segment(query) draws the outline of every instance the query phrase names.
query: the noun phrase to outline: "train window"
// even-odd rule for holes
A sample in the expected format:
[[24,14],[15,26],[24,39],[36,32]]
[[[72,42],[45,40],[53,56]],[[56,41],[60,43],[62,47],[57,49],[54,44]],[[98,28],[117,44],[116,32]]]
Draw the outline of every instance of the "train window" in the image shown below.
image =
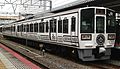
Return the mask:
[[21,32],[23,32],[23,23],[21,26]]
[[114,33],[115,31],[115,24],[116,26],[115,17],[115,12],[108,10],[107,9],[106,22],[106,32],[109,33]]
[[33,24],[30,24],[30,32],[33,32]]
[[39,32],[44,33],[44,22],[40,23],[39,24]]
[[29,24],[27,24],[27,32],[29,32]]
[[71,19],[71,31],[74,32],[75,32],[75,28],[76,22],[76,17],[73,16]]
[[6,29],[8,32],[9,28],[9,27],[7,27]]
[[9,27],[6,27],[6,31],[9,31]]
[[7,32],[7,28],[6,26],[6,30]]
[[20,27],[22,26],[17,27],[19,28],[19,32],[21,32]]
[[96,19],[96,33],[104,33],[104,19],[105,21],[104,17],[97,16]]
[[43,24],[39,23],[39,32],[42,32],[42,25]]
[[27,32],[27,23],[25,26],[25,31],[23,32]]
[[52,19],[54,20],[50,20],[50,32],[56,32],[56,27],[57,19]]
[[21,32],[21,28],[20,30],[21,25],[17,25],[20,27],[17,28],[19,32]]
[[14,26],[14,33],[16,30],[16,26]]
[[17,27],[17,32],[19,32],[19,24]]
[[4,26],[3,31],[5,31],[5,27]]
[[0,29],[0,32],[2,32],[2,26]]
[[56,32],[56,27],[57,19],[54,19],[53,30],[53,32]]
[[7,26],[6,30],[8,31],[9,30]]
[[46,32],[48,32],[48,20],[46,23]]
[[9,28],[9,32],[11,30],[10,26]]
[[[12,31],[12,25],[11,27],[11,33]],[[3,28],[3,32],[5,29],[6,28]]]
[[19,32],[21,32],[21,29],[22,25],[20,25],[19,28]]
[[53,32],[53,20],[50,20],[50,32]]
[[20,32],[20,26],[19,24],[17,30],[18,28],[18,32]]
[[10,32],[11,30],[11,25],[10,27]]
[[[12,33],[14,30],[13,25],[12,27],[11,25],[12,29]],[[5,30],[6,30],[6,29],[5,28]]]
[[43,21],[42,26],[42,31],[44,34],[44,25],[45,25]]
[[8,31],[8,27],[7,26],[6,31]]
[[1,30],[3,29],[0,28],[0,32],[3,32]]
[[66,17],[63,21],[63,33],[68,33],[68,19]]
[[21,24],[19,27],[19,32],[21,32]]
[[81,23],[80,26],[81,24],[80,31],[82,33],[94,33],[94,9],[92,8],[88,9],[85,9],[81,10],[81,17],[80,21],[81,19]]
[[23,25],[23,32],[25,32],[25,25]]
[[103,15],[105,14],[105,9],[96,9],[96,14]]
[[9,26],[8,28],[8,32],[10,30]]
[[62,33],[62,20],[58,20],[58,33]]
[[38,23],[35,23],[34,26],[34,32],[38,32]]
[[15,26],[13,26],[13,30],[15,33]]
[[6,28],[8,27],[5,27],[5,32],[7,29]]
[[26,32],[26,25],[24,25],[24,27],[23,31]]

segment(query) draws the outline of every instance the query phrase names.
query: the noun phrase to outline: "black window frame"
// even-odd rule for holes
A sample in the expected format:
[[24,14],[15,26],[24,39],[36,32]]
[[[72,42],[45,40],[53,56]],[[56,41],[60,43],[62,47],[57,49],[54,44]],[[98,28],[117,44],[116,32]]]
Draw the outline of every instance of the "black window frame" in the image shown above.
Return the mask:
[[[96,33],[105,33],[104,29],[105,31],[105,18],[101,16],[96,16]],[[99,22],[99,26],[98,24],[97,21],[98,23],[98,18],[100,23]],[[101,19],[101,20],[100,21],[100,19]],[[103,25],[103,26],[102,27],[102,25]]]
[[38,22],[34,23],[34,32],[38,32],[38,23],[36,23]]
[[[106,15],[106,33],[115,33],[116,31],[116,18],[115,20],[116,16],[115,18],[115,12],[111,10],[108,10],[107,8]],[[113,15],[110,14],[112,11]],[[108,26],[108,21],[110,24]],[[113,25],[114,25],[114,26],[113,27]]]
[[53,32],[53,24],[54,20],[52,18],[50,21],[50,32]]
[[19,28],[20,26],[18,24],[17,28],[17,32],[20,32]]
[[0,27],[0,32],[2,32],[2,27]]
[[23,23],[21,26],[21,32],[23,32]]
[[[12,32],[15,32],[15,25],[11,26],[12,30]],[[6,29],[7,31],[7,28]]]
[[49,28],[48,23],[48,21],[46,21],[46,33],[47,33]]
[[29,32],[30,31],[29,28],[29,24],[27,24],[27,28],[26,31]]
[[71,32],[75,32],[76,30],[76,17],[74,16],[72,16],[71,21]]
[[15,24],[13,27],[13,32],[15,32]]
[[44,33],[44,22],[40,22],[39,25],[39,31],[40,33]]
[[62,29],[63,23],[61,19],[59,19],[58,22],[58,33],[62,33],[63,27]]
[[50,22],[50,32],[55,33],[56,33],[56,31],[57,19],[51,19]]
[[53,29],[54,29],[53,32],[56,33],[56,31],[57,19],[54,19],[54,23],[53,26],[54,24]]
[[31,22],[30,27],[30,32],[33,32],[33,24]]
[[23,32],[26,32],[26,27],[27,25],[25,23],[23,30]]
[[68,29],[69,31],[68,27],[69,28],[68,24],[69,26],[69,18],[68,20],[66,16],[63,20],[63,33],[68,33]]
[[[95,22],[94,24],[95,14],[95,9],[93,8],[90,8],[86,9],[82,9],[80,13],[80,33],[94,33],[95,31],[94,30]],[[91,23],[90,24],[90,22],[91,22]]]

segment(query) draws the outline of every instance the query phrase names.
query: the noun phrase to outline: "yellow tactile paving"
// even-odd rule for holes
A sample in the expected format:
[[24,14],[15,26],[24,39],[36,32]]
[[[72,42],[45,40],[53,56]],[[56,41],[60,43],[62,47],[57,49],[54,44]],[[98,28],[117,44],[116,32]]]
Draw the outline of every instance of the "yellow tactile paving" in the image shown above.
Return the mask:
[[0,61],[0,69],[6,69],[3,63]]

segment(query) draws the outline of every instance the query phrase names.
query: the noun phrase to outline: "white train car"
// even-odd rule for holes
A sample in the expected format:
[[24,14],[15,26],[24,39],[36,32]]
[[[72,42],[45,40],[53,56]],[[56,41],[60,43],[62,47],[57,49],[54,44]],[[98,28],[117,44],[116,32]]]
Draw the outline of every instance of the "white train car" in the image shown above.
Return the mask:
[[2,35],[2,24],[0,27],[0,35]]
[[83,8],[75,9],[63,12],[57,13],[52,15],[46,16],[41,17],[28,20],[15,22],[12,24],[10,24],[13,28],[11,35],[10,35],[2,34],[5,36],[13,36],[15,37],[22,38],[30,40],[42,42],[52,44],[58,45],[61,47],[65,47],[73,49],[70,51],[73,52],[73,50],[77,50],[77,54],[81,60],[85,61],[89,61],[100,60],[110,59],[111,52],[111,48],[115,47],[114,46],[115,38],[115,12],[112,10],[107,8],[101,7],[85,7]]

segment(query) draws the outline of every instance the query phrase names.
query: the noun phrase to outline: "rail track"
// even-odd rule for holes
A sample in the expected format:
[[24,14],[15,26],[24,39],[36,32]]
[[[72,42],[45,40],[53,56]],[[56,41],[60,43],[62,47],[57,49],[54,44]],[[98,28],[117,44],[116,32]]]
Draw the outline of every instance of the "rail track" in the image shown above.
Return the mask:
[[[9,41],[10,40],[1,39],[0,42],[8,47],[21,54],[33,62],[40,66],[43,66],[43,69],[49,68],[50,69],[119,69],[119,65],[115,65],[113,62],[113,65],[111,61],[111,64],[109,60],[107,61],[108,60],[104,61],[97,61],[93,62],[95,61],[89,62],[83,62],[79,60],[73,59],[71,61],[71,57],[70,59],[68,58],[61,57],[55,54],[50,54],[52,53],[46,52],[44,53],[40,51],[27,46],[22,45],[15,42]],[[112,61],[114,61],[113,59]]]
[[[115,65],[111,63],[108,62],[110,61],[99,61],[95,62],[89,62],[85,65],[90,65],[94,67],[96,67],[102,69],[120,69],[120,67],[117,65]],[[114,61],[113,59],[112,61]]]

